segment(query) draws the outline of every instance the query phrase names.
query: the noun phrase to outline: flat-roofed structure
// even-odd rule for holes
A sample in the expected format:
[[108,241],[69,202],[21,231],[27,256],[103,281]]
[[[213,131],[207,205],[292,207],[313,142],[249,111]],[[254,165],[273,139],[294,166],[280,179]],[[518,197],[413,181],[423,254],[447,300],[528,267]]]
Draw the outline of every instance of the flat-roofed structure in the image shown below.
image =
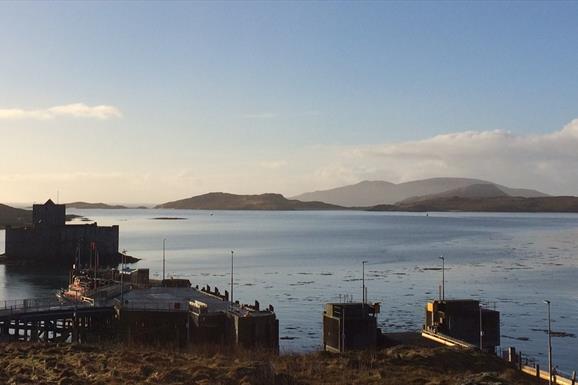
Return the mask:
[[221,295],[217,288],[213,291],[209,288],[200,289],[189,287],[152,287],[144,289],[135,289],[123,295],[122,304],[117,300],[117,308],[122,334],[133,341],[164,343],[174,341],[183,346],[188,343],[199,344],[221,344],[230,346],[257,347],[278,351],[279,343],[279,325],[272,306],[261,310],[257,301],[254,306],[228,302],[227,295]]
[[[481,307],[479,300],[467,299],[460,299],[456,300],[435,300],[426,304],[426,317],[424,326],[424,330],[430,333],[450,337],[457,340],[463,341],[474,346],[480,347],[481,341],[481,348],[486,351],[495,351],[495,348],[500,345],[500,313],[497,311]],[[480,342],[480,332],[482,337]]]
[[378,303],[373,304],[365,303],[330,303],[325,304],[323,316],[323,345],[325,351],[334,352],[342,352],[350,350],[373,349],[377,346],[378,341],[381,331],[377,327],[377,315],[380,311],[380,307]]

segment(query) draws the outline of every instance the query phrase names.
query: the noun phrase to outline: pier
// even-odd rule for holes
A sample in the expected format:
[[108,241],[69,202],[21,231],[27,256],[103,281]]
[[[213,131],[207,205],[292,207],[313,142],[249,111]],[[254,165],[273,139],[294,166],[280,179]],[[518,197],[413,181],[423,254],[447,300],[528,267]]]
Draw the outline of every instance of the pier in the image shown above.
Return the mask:
[[204,288],[193,288],[188,280],[168,280],[160,286],[145,285],[140,287],[123,286],[124,291],[120,291],[120,284],[114,283],[81,294],[70,289],[67,294],[73,293],[73,300],[65,299],[60,301],[55,298],[17,300],[0,303],[0,341],[30,341],[92,343],[107,340],[134,343],[185,346],[192,344],[212,344],[250,348],[257,347],[274,351],[279,349],[279,324],[272,306],[262,309],[257,301],[252,305],[229,302],[227,292],[221,294],[218,289]]
[[64,342],[96,342],[111,335],[114,331],[114,312],[112,308],[107,306],[101,307],[81,302],[76,304],[64,303],[59,302],[55,299],[48,298],[46,299],[28,299],[16,301],[4,301],[3,306],[0,310],[0,341],[25,341]]

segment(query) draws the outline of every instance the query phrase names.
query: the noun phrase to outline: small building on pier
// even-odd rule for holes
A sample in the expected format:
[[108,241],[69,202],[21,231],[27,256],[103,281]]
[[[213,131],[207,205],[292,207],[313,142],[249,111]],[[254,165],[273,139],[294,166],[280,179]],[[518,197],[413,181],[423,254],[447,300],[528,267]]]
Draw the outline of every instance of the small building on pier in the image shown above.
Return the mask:
[[212,291],[209,287],[201,289],[179,286],[150,287],[145,289],[135,289],[123,294],[122,300],[117,300],[116,306],[120,331],[129,341],[165,343],[176,343],[180,345],[192,344],[218,344],[251,348],[256,347],[278,351],[279,345],[279,325],[272,306],[261,310],[258,301],[253,305],[245,305],[228,301],[228,293],[222,294],[216,288]]
[[483,351],[495,351],[495,348],[500,345],[500,313],[494,310],[483,308],[478,300],[468,299],[462,299],[460,300],[435,300],[426,304],[426,318],[424,327],[424,331],[433,334],[449,337],[479,347],[481,342]]
[[379,303],[370,304],[368,303],[329,303],[325,305],[323,316],[323,345],[325,351],[334,352],[338,353],[350,350],[371,349],[376,348],[381,335],[381,331],[377,326],[377,315],[380,311],[380,307]]

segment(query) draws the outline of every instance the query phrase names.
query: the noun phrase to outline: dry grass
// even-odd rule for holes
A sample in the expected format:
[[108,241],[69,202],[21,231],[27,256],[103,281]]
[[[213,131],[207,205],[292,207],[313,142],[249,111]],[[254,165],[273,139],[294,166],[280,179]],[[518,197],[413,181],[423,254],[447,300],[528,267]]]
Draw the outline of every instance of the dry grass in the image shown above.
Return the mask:
[[460,385],[536,384],[497,358],[477,353],[468,353],[447,348],[424,348],[400,346],[375,352],[350,353],[342,356],[323,353],[275,356],[266,352],[252,351],[224,352],[209,348],[199,348],[194,351],[182,352],[140,347],[47,345],[23,343],[0,344],[0,384],[145,384],[286,385],[309,384],[399,384]]

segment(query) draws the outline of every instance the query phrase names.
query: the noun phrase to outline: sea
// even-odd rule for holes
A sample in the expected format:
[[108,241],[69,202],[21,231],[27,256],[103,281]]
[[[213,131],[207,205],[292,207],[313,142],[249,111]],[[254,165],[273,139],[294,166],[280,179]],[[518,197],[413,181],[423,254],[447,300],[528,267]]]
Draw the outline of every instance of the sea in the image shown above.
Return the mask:
[[[442,278],[440,255],[445,259],[445,295],[447,299],[479,299],[484,305],[501,312],[501,349],[514,346],[526,356],[545,365],[547,354],[547,300],[551,301],[552,328],[557,334],[553,339],[553,361],[561,373],[578,369],[578,214],[446,213],[414,213],[343,211],[217,211],[136,209],[114,210],[80,210],[69,209],[68,213],[77,214],[103,225],[120,225],[120,249],[142,260],[134,267],[150,268],[151,276],[159,278],[162,274],[162,243],[166,240],[166,277],[189,278],[193,285],[217,287],[222,291],[229,289],[232,254],[234,269],[234,297],[244,303],[260,302],[261,306],[273,305],[280,323],[281,352],[301,352],[321,349],[323,303],[345,300],[359,301],[362,297],[362,261],[366,261],[365,276],[369,302],[380,302],[379,325],[384,332],[419,331],[424,321],[426,301],[437,299]],[[67,283],[67,275],[0,264],[0,300],[50,296]],[[4,234],[0,230],[0,253],[4,253]]]

